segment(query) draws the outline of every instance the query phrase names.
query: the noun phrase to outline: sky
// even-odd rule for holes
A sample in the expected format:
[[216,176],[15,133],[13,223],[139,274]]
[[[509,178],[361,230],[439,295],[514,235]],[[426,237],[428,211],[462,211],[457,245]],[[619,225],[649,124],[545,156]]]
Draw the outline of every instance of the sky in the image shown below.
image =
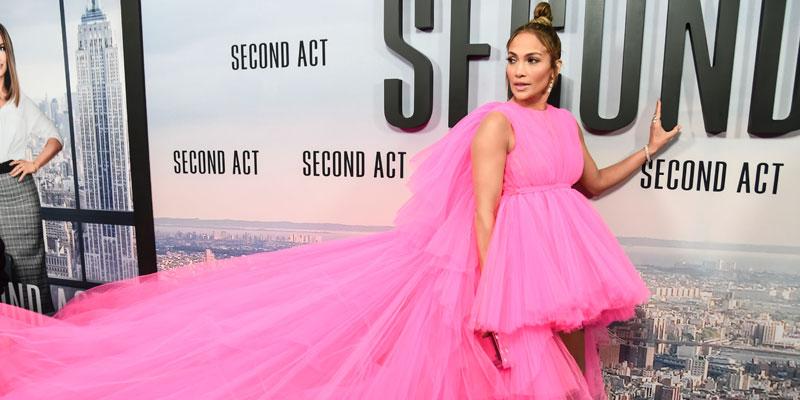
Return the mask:
[[[9,31],[14,45],[22,89],[27,95],[37,101],[45,97],[60,97],[66,92],[66,81],[64,70],[63,46],[59,2],[55,0],[5,0],[0,23],[4,24]],[[82,0],[65,0],[65,17],[67,28],[68,51],[70,64],[74,64],[74,44],[77,39],[77,27],[89,1]],[[110,21],[117,45],[120,49],[122,48],[119,1],[101,1],[100,4]],[[6,3],[13,3],[13,6],[6,6]]]

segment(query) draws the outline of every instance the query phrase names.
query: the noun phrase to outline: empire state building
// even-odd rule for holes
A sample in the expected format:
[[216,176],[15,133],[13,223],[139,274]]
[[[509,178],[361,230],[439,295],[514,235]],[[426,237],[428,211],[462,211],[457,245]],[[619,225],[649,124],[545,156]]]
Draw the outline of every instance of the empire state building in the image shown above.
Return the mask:
[[[119,62],[119,53],[108,18],[102,10],[98,0],[90,0],[78,26],[78,40],[76,52],[76,72],[77,84],[74,92],[76,140],[79,154],[78,160],[80,203],[82,209],[118,211],[132,211],[129,154],[125,109]],[[137,275],[135,243],[133,228],[128,226],[85,224],[83,241],[87,280],[102,282],[127,278]]]

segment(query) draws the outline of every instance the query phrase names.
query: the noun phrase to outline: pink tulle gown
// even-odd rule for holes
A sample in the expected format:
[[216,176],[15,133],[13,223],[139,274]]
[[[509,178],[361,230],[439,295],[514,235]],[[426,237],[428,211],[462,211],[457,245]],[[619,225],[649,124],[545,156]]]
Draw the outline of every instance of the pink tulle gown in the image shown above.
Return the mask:
[[[196,265],[99,286],[67,304],[53,319],[14,307],[0,304],[0,395],[5,399],[448,399],[605,399],[596,344],[608,323],[632,317],[634,306],[647,300],[649,292],[615,238],[589,202],[570,186],[579,179],[584,164],[576,123],[570,112],[550,106],[541,112],[509,102],[497,102],[484,105],[467,116],[444,137],[414,157],[415,170],[408,184],[413,194],[397,213],[394,230]],[[503,112],[514,128],[516,145],[507,158],[503,192],[483,274],[478,270],[478,254],[473,225],[474,209],[469,144],[481,120],[491,111]],[[557,332],[586,327],[586,372],[582,373],[560,339]],[[497,330],[511,368],[496,369],[475,331]]]

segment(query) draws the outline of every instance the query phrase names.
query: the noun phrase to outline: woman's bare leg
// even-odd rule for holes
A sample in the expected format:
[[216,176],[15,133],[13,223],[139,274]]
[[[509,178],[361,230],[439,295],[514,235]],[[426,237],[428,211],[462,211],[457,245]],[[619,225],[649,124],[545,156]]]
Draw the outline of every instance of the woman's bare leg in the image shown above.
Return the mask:
[[585,372],[585,340],[584,329],[580,329],[568,333],[564,332],[559,332],[559,334],[566,347],[584,374]]

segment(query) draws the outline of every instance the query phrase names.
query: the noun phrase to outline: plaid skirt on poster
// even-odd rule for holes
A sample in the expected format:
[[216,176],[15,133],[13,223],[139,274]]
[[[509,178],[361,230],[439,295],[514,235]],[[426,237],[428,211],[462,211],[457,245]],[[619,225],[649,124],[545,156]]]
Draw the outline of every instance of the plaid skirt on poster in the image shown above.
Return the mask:
[[[29,175],[20,183],[17,178],[7,174],[0,174],[0,236],[6,244],[6,253],[13,257],[16,281],[23,284],[23,293],[17,293],[17,298],[25,298],[22,307],[45,313],[52,313],[54,309],[47,277],[42,220],[41,215],[40,201],[34,179]],[[39,291],[42,310],[30,306],[28,298],[28,291],[25,284],[31,284],[37,286]],[[6,293],[7,299],[10,293]]]

